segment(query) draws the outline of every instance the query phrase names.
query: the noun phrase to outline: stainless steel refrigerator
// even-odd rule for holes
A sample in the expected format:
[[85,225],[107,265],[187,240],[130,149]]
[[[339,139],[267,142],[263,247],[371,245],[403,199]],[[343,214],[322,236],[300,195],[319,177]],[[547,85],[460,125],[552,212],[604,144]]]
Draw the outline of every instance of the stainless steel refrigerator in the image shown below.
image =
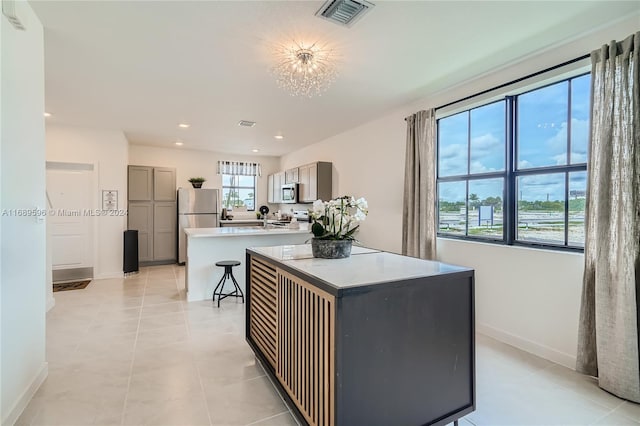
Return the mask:
[[216,189],[206,189],[178,188],[178,243],[179,263],[182,264],[186,261],[186,240],[184,230],[186,228],[208,228],[220,226],[219,221],[218,207],[219,203],[219,191]]

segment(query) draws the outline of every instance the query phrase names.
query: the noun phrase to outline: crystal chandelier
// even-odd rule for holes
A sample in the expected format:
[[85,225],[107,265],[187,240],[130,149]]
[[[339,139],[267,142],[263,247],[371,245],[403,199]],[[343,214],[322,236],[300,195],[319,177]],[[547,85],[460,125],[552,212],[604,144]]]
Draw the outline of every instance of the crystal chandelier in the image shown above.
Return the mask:
[[322,94],[336,78],[337,74],[334,53],[330,50],[321,48],[315,44],[307,46],[302,43],[296,43],[292,46],[283,47],[277,52],[278,61],[271,71],[276,75],[278,86],[286,90],[293,96],[310,97]]

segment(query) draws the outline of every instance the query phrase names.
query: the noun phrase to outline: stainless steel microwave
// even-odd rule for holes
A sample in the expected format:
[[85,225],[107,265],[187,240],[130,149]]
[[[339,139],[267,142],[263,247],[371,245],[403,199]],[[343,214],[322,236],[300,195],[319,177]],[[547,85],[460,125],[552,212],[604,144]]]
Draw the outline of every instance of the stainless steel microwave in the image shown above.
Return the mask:
[[281,186],[281,203],[297,203],[298,197],[298,184],[286,184]]

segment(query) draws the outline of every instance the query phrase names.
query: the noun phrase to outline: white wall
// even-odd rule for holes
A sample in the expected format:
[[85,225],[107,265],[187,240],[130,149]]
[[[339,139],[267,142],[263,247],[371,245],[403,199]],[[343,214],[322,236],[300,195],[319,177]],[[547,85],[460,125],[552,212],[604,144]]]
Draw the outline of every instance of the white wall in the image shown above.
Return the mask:
[[0,282],[1,306],[0,419],[3,424],[13,424],[47,375],[47,365],[45,361],[45,332],[46,238],[44,217],[14,216],[12,209],[24,210],[45,209],[45,136],[43,112],[44,108],[44,60],[43,27],[27,2],[16,2],[16,14],[26,27],[26,31],[15,30],[4,16],[0,15],[1,49],[1,88],[2,100],[0,161],[0,202],[4,213],[1,219],[1,275]]
[[[256,179],[256,207],[267,203],[267,176],[277,170],[279,165],[279,158],[263,156],[242,156],[206,151],[181,148],[163,148],[131,144],[129,148],[129,165],[136,165],[170,167],[176,168],[177,182],[177,187],[192,187],[188,181],[190,177],[203,176],[206,180],[202,188],[222,188],[222,177],[216,174],[217,160],[260,162],[262,168],[262,176]],[[255,217],[254,213],[246,215]]]
[[[92,205],[94,209],[101,209],[101,190],[118,190],[118,209],[127,210],[127,181],[128,143],[122,131],[92,129],[77,127],[55,125],[53,121],[46,126],[46,161],[91,164],[94,168],[94,185]],[[94,278],[119,277],[123,275],[123,231],[126,230],[127,218],[123,216],[97,216],[93,218],[94,224]]]
[[[406,130],[402,115],[395,114],[369,123],[282,157],[281,170],[317,161],[328,161],[333,163],[333,196],[352,195],[357,198],[365,197],[369,205],[369,215],[363,223],[356,237],[363,245],[395,252],[401,252],[401,241],[399,237],[402,227],[400,223],[403,192],[405,143],[404,134]],[[298,205],[309,209],[312,205]],[[285,210],[287,205],[281,205]]]
[[[608,27],[599,28],[579,39],[565,41],[515,63],[465,82],[403,107],[394,112],[356,128],[282,157],[281,170],[318,160],[334,162],[335,172],[333,195],[351,194],[355,196],[363,196],[369,201],[370,213],[357,236],[365,245],[396,252],[401,250],[402,218],[401,214],[406,130],[404,117],[419,110],[439,106],[465,97],[586,54],[613,39],[620,40],[637,31],[637,15]],[[438,239],[439,260],[475,267],[476,271],[476,313],[477,329],[523,349],[571,367],[575,364],[578,316],[581,293],[583,260],[582,254],[563,253],[450,240]]]

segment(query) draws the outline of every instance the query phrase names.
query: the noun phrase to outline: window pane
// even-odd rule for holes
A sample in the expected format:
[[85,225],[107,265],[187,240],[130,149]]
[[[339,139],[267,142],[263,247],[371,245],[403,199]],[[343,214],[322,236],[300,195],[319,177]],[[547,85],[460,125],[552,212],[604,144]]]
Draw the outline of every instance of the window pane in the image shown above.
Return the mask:
[[250,187],[254,187],[254,179],[256,179],[252,176],[237,176],[237,185],[239,186]]
[[569,216],[568,221],[569,225],[568,232],[568,245],[573,246],[584,247],[585,235],[585,212],[586,190],[586,184],[587,176],[586,172],[575,172],[569,174]]
[[468,217],[469,223],[468,235],[472,236],[496,238],[503,239],[503,214],[504,180],[500,179],[491,179],[473,180],[469,182],[469,197],[468,201],[469,211]]
[[517,182],[517,194],[518,198],[517,213],[517,226],[516,239],[542,243],[564,244],[565,173],[554,173],[552,174],[543,174],[530,176],[518,177]]
[[505,102],[501,101],[471,110],[471,119],[470,148],[471,154],[470,173],[481,173],[504,170],[505,166]]
[[439,208],[439,232],[444,233],[460,235],[465,235],[466,231],[466,209],[465,205],[466,193],[466,182],[447,182],[438,184]]
[[468,111],[438,120],[438,156],[439,176],[450,176],[467,174],[468,170]]
[[517,99],[517,134],[518,138],[517,155],[517,167],[521,169],[544,166],[563,165],[567,164],[567,133],[568,97],[568,82],[565,81],[520,95]]
[[588,74],[572,80],[571,87],[571,149],[570,160],[571,164],[586,163],[587,159],[587,152],[589,133],[590,99],[590,75]]
[[232,185],[231,180],[232,176],[231,175],[223,174],[222,177],[222,185],[225,186],[230,186]]
[[255,204],[254,191],[255,190],[251,189],[223,188],[222,195],[222,206],[226,208],[232,208],[235,206],[246,206],[248,210],[253,210]]

